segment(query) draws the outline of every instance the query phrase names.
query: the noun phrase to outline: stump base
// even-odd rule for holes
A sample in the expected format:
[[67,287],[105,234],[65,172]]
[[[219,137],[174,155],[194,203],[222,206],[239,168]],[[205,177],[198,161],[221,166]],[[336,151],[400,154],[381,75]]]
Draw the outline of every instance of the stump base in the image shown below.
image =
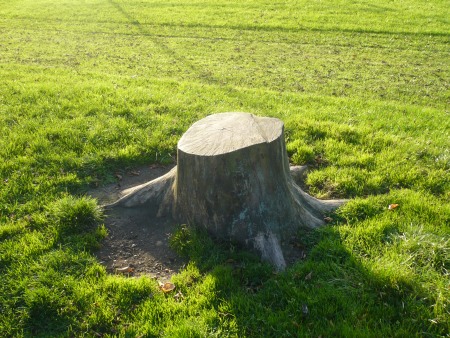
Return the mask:
[[279,270],[283,270],[286,266],[281,247],[283,241],[292,237],[300,226],[315,228],[324,225],[324,215],[332,211],[345,201],[341,200],[322,201],[309,196],[295,183],[292,177],[301,175],[305,168],[295,167],[290,169],[284,140],[284,125],[279,119],[260,117],[244,113],[224,113],[209,116],[195,123],[182,137],[178,144],[178,165],[165,175],[159,178],[135,188],[129,194],[110,206],[153,208],[158,216],[169,214],[178,221],[206,228],[208,232],[218,239],[235,242],[258,251],[263,259],[269,261]]

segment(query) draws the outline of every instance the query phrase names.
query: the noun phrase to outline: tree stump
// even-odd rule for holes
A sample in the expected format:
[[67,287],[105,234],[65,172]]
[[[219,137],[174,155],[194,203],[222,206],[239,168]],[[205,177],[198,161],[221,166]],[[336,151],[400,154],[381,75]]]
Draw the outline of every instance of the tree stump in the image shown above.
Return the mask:
[[234,242],[246,247],[257,250],[263,259],[270,262],[280,271],[286,267],[281,244],[293,236],[300,226],[315,228],[324,224],[324,214],[330,212],[342,204],[343,200],[323,201],[309,196],[296,185],[291,175],[284,139],[284,123],[277,118],[259,117],[245,113],[222,113],[209,116],[193,124],[182,137],[178,143],[177,158],[177,166],[164,176],[134,188],[129,193],[111,206],[152,208],[157,216],[171,215],[175,220],[204,228],[215,238]]

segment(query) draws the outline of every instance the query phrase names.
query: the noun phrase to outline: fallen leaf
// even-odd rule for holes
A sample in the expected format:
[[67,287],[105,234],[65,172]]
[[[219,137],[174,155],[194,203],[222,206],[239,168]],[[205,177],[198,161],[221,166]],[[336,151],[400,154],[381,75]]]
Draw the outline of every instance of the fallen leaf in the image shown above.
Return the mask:
[[312,270],[310,273],[306,275],[304,279],[306,280],[310,280],[312,277]]
[[400,205],[398,204],[391,204],[388,206],[388,210],[392,210],[398,207]]
[[119,181],[122,180],[123,176],[119,174],[116,174],[115,176]]
[[317,164],[323,164],[324,161],[321,155],[317,155],[316,157],[315,155],[315,160]]
[[129,175],[136,176],[140,176],[140,172],[138,171],[131,171],[130,170]]
[[330,217],[324,217],[324,221],[327,223],[329,223],[333,221],[334,220]]
[[120,268],[116,268],[116,272],[121,273],[132,273],[134,272],[134,268],[133,268],[129,266],[125,266],[127,267]]
[[167,293],[174,290],[175,289],[175,285],[173,283],[167,282],[165,283],[161,285],[160,284],[160,289],[165,293]]

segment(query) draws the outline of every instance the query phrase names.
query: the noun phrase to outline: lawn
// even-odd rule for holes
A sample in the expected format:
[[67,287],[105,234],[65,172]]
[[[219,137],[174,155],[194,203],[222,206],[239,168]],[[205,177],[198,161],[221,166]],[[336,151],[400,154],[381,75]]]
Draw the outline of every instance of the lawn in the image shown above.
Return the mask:
[[[450,337],[450,157],[449,65],[450,9],[448,1],[401,0],[336,1],[198,0],[0,0],[0,337],[124,336],[129,337]],[[137,278],[108,274],[93,254],[107,234],[98,202],[87,195],[89,189],[114,182],[116,170],[174,161],[177,141],[192,123],[209,114],[236,110],[280,118],[285,124],[287,149],[291,162],[311,167],[304,186],[310,194],[319,198],[346,198],[351,200],[332,215],[333,221],[316,232],[301,228],[297,245],[305,249],[306,257],[279,274],[250,254],[225,244],[215,244],[201,231],[180,225],[172,240],[174,248],[190,259],[186,268],[171,279],[183,296],[160,292],[157,281],[145,276]],[[388,211],[389,204],[399,205]]]

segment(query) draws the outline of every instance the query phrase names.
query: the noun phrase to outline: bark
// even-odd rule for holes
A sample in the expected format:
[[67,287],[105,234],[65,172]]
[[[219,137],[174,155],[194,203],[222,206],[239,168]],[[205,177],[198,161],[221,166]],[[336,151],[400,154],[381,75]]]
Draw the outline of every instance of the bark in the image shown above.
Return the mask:
[[178,221],[206,228],[210,234],[219,239],[236,242],[246,247],[257,250],[263,259],[269,261],[279,270],[283,270],[286,266],[282,250],[282,243],[296,232],[300,226],[315,228],[324,224],[324,214],[329,213],[344,202],[340,200],[328,201],[319,200],[308,195],[295,183],[293,177],[301,175],[304,167],[294,167],[291,174],[284,139],[284,124],[276,118],[260,117],[244,113],[223,113],[208,116],[192,125],[178,142],[177,166],[164,176],[136,188],[112,206],[155,208],[155,213],[159,216],[170,214]]

